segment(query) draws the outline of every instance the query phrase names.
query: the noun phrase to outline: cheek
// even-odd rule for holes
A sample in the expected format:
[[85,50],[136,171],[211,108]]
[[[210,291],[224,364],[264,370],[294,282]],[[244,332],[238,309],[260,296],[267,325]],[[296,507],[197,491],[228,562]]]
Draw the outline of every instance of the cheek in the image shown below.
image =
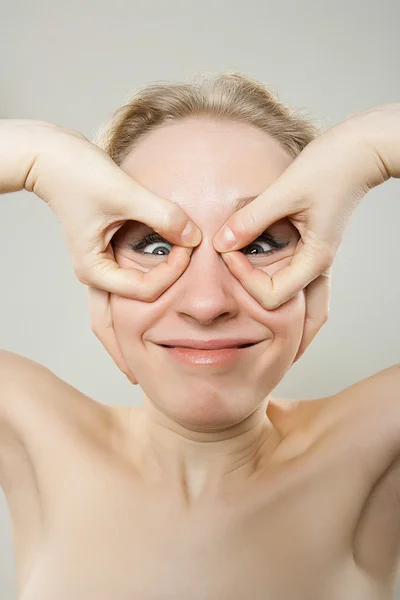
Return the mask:
[[[263,324],[270,330],[276,348],[289,350],[299,344],[303,333],[305,313],[305,298],[304,291],[300,291],[296,296],[273,311],[268,311],[263,308],[260,303],[243,289],[247,299],[244,303],[244,309],[256,320]],[[142,343],[142,335],[153,326],[159,312],[155,310],[154,303],[148,303],[124,298],[112,294],[110,298],[110,309],[114,328],[120,347],[127,359],[132,354],[135,343]],[[286,257],[269,265],[254,265],[261,269],[270,276],[290,264],[291,256]],[[138,268],[145,271],[150,270],[120,255],[118,261],[121,266],[128,268]]]
[[150,306],[146,303],[121,297],[113,294],[110,299],[110,307],[112,320],[116,336],[122,348],[128,341],[130,346],[135,340],[139,341],[146,328],[146,324],[150,316]]
[[143,259],[134,260],[132,254],[132,253],[129,249],[117,247],[114,247],[113,249],[115,260],[120,267],[128,269],[136,269],[142,272],[147,272],[156,267],[161,261],[157,259],[153,259],[143,256]]

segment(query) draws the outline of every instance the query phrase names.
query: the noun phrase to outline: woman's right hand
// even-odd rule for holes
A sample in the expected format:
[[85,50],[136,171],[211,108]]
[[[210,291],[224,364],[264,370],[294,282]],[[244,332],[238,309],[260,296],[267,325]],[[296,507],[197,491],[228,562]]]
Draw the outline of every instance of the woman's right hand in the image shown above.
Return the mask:
[[[47,203],[59,221],[65,237],[75,273],[80,281],[89,286],[126,297],[151,302],[155,300],[179,278],[189,264],[192,248],[201,242],[201,233],[181,208],[170,201],[152,193],[120,169],[108,155],[77,131],[64,128],[46,122],[25,120],[0,120],[0,194],[25,189],[33,192]],[[175,244],[167,260],[148,272],[121,268],[114,259],[111,241],[114,235],[129,220],[135,220],[150,226],[162,236]],[[192,225],[192,230],[187,238],[182,235],[189,221]]]

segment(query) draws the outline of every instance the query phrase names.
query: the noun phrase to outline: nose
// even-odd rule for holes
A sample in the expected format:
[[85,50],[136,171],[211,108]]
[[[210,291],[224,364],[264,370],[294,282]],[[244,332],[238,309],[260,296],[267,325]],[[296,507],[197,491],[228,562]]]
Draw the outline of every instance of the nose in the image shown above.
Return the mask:
[[195,248],[192,253],[189,265],[182,275],[174,285],[178,297],[174,302],[175,309],[183,317],[197,322],[203,325],[209,325],[218,320],[229,320],[237,314],[239,308],[235,286],[241,287],[240,283],[232,274],[221,256],[213,247],[212,240],[203,240],[199,247]]

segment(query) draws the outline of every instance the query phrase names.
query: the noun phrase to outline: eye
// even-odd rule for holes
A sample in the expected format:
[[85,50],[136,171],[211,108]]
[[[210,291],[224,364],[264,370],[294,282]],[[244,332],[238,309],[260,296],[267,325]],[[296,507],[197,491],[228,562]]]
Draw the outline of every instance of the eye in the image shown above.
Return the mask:
[[[246,250],[250,250],[249,254],[252,256],[264,255],[268,255],[272,253],[277,250],[280,250],[287,246],[290,242],[287,241],[283,242],[278,241],[276,238],[266,232],[261,235],[253,242],[246,247],[240,250],[246,254]],[[262,243],[269,247],[269,249],[263,250]],[[260,251],[256,250],[260,249]],[[260,242],[257,241],[260,240]]]
[[[131,249],[138,254],[158,256],[168,255],[173,246],[174,245],[163,238],[156,232],[145,237],[139,242],[136,244],[128,244]],[[268,255],[287,246],[290,242],[287,241],[283,242],[278,241],[276,238],[266,232],[265,232],[253,242],[244,248],[240,250],[244,253],[248,252],[251,256]],[[267,249],[263,248],[262,244],[266,245]],[[165,246],[169,246],[170,248],[166,250]],[[150,249],[145,250],[149,245]]]
[[[129,244],[129,247],[135,252],[142,254],[148,254],[156,256],[168,255],[174,244],[172,244],[157,234],[155,233],[147,236],[142,239],[139,243],[135,244]],[[148,246],[153,246],[153,249],[147,250],[143,250]],[[166,244],[170,249],[163,248]]]

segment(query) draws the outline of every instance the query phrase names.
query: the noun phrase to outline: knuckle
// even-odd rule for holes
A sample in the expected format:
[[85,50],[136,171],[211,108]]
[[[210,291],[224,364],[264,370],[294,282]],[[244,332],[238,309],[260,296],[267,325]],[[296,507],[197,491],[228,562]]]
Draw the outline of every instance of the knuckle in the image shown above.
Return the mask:
[[143,285],[139,287],[138,293],[139,299],[146,302],[153,302],[157,299],[158,295],[157,296],[156,290],[150,288],[148,284],[148,283]]
[[88,271],[86,265],[85,265],[80,262],[81,263],[78,263],[74,264],[74,271],[76,276],[80,282],[86,285],[90,284],[90,279],[88,275]]
[[240,232],[247,233],[251,233],[255,230],[258,220],[257,222],[256,216],[251,208],[243,212],[239,211],[233,216],[233,224],[235,228]]
[[144,293],[142,290],[142,300],[149,303],[153,302],[156,300],[157,296],[154,292],[150,290],[146,290]]
[[336,252],[334,248],[329,248],[328,250],[327,248],[325,255],[325,259],[323,262],[322,267],[323,265],[323,270],[326,271],[330,269],[334,260]]
[[96,323],[92,322],[91,323],[91,329],[93,333],[94,333],[97,338],[99,338],[99,333],[100,329],[98,325]]
[[316,312],[318,313],[312,312],[314,313],[308,313],[306,319],[307,317],[308,324],[309,322],[311,326],[317,326],[317,327],[321,326],[327,322],[329,317],[329,310],[325,310],[321,313]]
[[329,270],[334,260],[336,252],[336,248],[330,243],[322,240],[308,232],[308,236],[307,243],[303,250],[306,256],[315,266],[316,270],[320,272]]
[[335,257],[336,252],[336,248],[332,244],[326,243],[321,243],[318,253],[320,257],[320,265],[324,271],[328,270],[331,266]]
[[332,263],[334,259],[334,255],[333,251],[328,254],[325,249],[317,254],[317,258],[314,262],[315,267],[314,277],[321,275],[330,276],[331,266],[332,268]]
[[331,265],[320,274],[328,279],[332,277],[332,265]]

